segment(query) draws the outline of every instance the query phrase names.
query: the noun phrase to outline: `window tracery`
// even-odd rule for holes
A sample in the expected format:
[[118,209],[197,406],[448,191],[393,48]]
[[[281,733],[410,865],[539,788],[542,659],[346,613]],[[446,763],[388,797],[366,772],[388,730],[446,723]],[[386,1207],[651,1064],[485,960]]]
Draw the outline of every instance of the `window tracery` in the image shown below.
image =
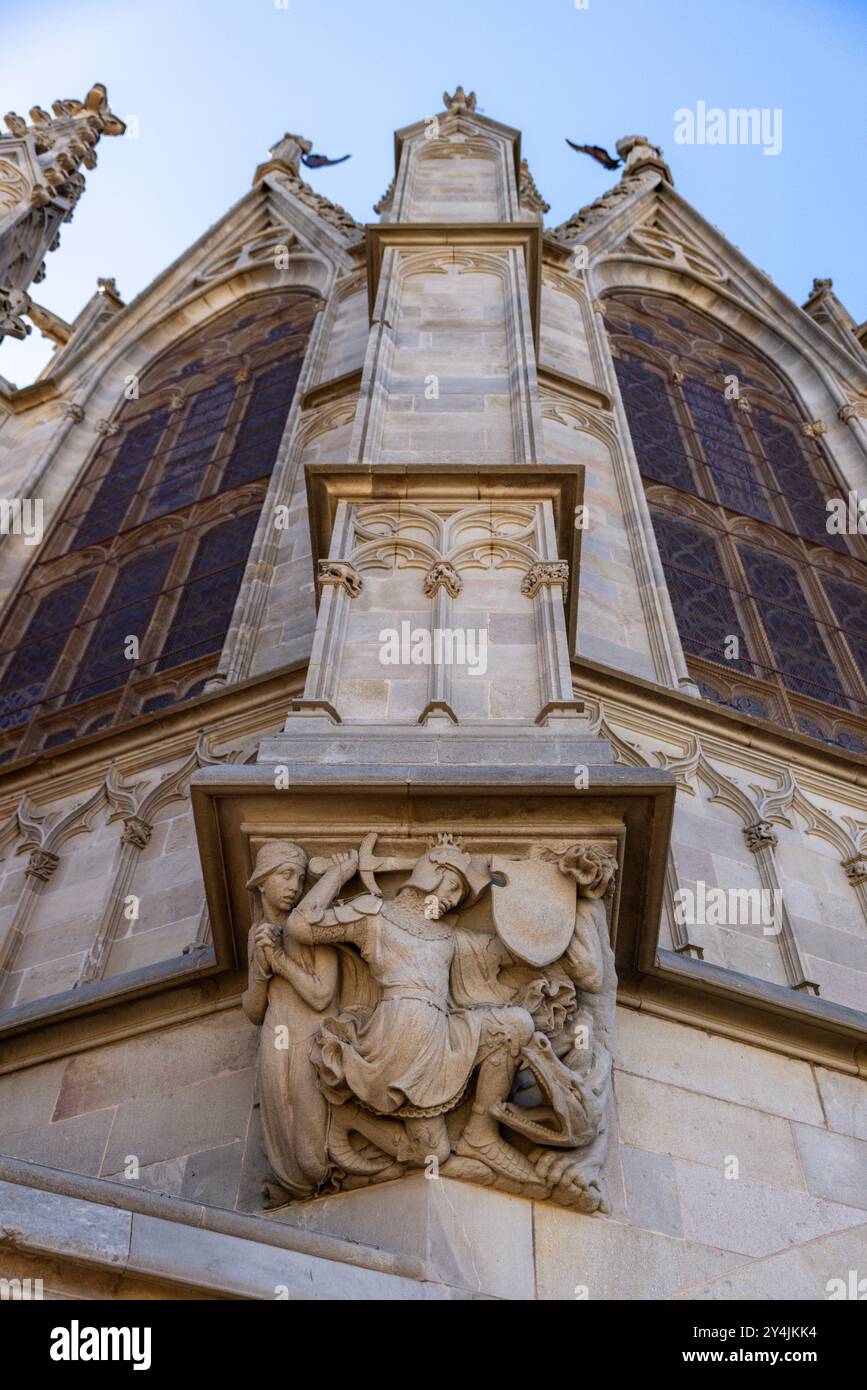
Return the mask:
[[792,727],[854,751],[867,751],[867,558],[863,537],[829,531],[827,500],[844,495],[818,433],[803,429],[809,422],[780,371],[752,346],[696,309],[655,293],[617,290],[603,300],[614,363],[688,665],[705,698]]
[[241,303],[169,348],[144,372],[99,443],[83,477],[68,500],[10,608],[0,636],[0,760],[60,744],[200,692],[216,668],[312,328],[318,296],[291,290],[262,294]]

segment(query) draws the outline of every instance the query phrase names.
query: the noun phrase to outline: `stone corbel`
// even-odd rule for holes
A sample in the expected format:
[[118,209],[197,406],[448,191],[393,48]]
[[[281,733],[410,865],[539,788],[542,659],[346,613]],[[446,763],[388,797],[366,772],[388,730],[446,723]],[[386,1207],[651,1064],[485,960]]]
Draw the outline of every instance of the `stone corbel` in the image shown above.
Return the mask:
[[856,888],[867,885],[867,856],[860,854],[842,862],[842,866],[849,882]]
[[558,587],[565,591],[569,581],[569,569],[568,562],[559,560],[538,562],[531,567],[525,575],[521,585],[521,591],[524,596],[534,598],[544,586],[550,588]]
[[123,823],[124,827],[121,839],[121,844],[128,844],[139,850],[143,850],[150,841],[153,831],[153,827],[139,816],[132,815],[125,818]]
[[38,879],[42,882],[49,882],[59,863],[59,856],[49,851],[37,849],[31,852],[25,872],[26,876]]
[[760,821],[743,829],[744,837],[748,848],[754,853],[766,848],[775,848],[778,843],[778,837],[770,823],[766,821]]
[[350,598],[356,598],[363,590],[363,581],[351,563],[343,560],[322,559],[318,561],[317,576],[317,582],[321,590],[328,586],[333,586],[344,590]]
[[442,587],[451,598],[457,598],[462,591],[463,581],[458,573],[448,561],[436,563],[425,576],[423,583],[425,596],[433,598]]

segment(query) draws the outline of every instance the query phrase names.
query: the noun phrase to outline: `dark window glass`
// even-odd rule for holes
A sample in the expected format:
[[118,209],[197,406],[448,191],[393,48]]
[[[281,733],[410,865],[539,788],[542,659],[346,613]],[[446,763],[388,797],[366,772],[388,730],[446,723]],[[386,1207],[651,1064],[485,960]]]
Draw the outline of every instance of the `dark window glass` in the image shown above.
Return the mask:
[[833,661],[820,633],[819,626],[800,584],[795,568],[780,557],[741,544],[739,548],[751,592],[759,604],[762,620],[782,677],[788,689],[834,704],[846,703],[844,692]]
[[234,380],[226,375],[194,397],[187,411],[179,439],[167,453],[161,478],[152,489],[145,514],[144,520],[187,506],[198,498],[205,473],[218,445],[225,420],[237,390]]
[[111,538],[120,528],[131,501],[139,486],[161,437],[169,417],[168,409],[159,409],[134,426],[123,436],[109,470],[102,478],[97,492],[79,527],[74,543],[76,549]]
[[70,635],[70,629],[76,622],[94,577],[92,571],[55,589],[40,599],[23,639],[10,658],[0,684],[0,728],[8,728],[19,724],[33,715]]
[[733,418],[732,407],[720,389],[695,380],[685,380],[683,387],[689,410],[721,503],[729,509],[771,522],[773,518],[762,483],[743,438]]
[[618,378],[629,421],[631,435],[641,471],[647,477],[689,492],[695,492],[695,486],[681,437],[664,384],[659,375],[633,358],[614,359]]
[[141,652],[152,616],[168,573],[175,547],[163,546],[158,550],[146,553],[127,564],[120,572],[101,615],[94,625],[72,687],[65,700],[66,704],[76,703],[114,689],[124,684],[134,663],[125,657],[126,638],[137,636]]
[[[285,426],[319,298],[292,290],[266,292],[228,310],[164,352],[142,374],[136,399],[125,401],[117,417],[118,432],[103,437],[84,479],[38,553],[19,603],[37,607],[18,646],[9,634],[21,626],[10,613],[0,647],[0,728],[16,729],[53,712],[44,703],[50,689],[52,707],[66,706],[68,723],[17,732],[17,752],[49,746],[129,718],[141,711],[178,703],[207,684],[225,636],[243,574],[247,551]],[[70,572],[85,570],[73,553],[99,542],[115,577],[109,585],[92,563],[81,580],[68,581]],[[140,660],[125,659],[125,638],[139,638]],[[88,602],[88,621],[80,621],[84,601]]]
[[862,677],[867,678],[867,590],[835,577],[826,576],[823,580],[825,589]]
[[157,669],[162,670],[221,650],[225,638],[258,517],[258,513],[250,512],[237,519],[233,518],[207,532],[200,542],[191,571],[184,589]]
[[780,421],[761,409],[756,409],[752,414],[753,422],[764,451],[772,466],[779,488],[784,495],[796,523],[798,533],[806,539],[849,553],[843,537],[827,532],[828,515],[823,494],[804,456],[803,451],[793,431]]
[[[732,594],[722,569],[713,537],[702,529],[653,511],[652,518],[678,627],[685,650],[731,668],[749,672],[753,670]],[[726,657],[727,638],[738,637],[738,658]]]
[[281,359],[255,382],[231,457],[226,467],[222,483],[223,490],[235,487],[269,474],[274,463],[297,379],[300,366],[289,359]]

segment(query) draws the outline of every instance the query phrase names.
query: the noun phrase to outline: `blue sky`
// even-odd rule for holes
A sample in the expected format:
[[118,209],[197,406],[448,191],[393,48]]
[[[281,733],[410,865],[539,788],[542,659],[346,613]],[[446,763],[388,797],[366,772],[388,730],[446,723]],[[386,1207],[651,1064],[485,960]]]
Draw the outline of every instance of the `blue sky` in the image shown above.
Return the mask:
[[[339,168],[310,173],[310,183],[365,221],[393,173],[392,130],[441,109],[443,88],[473,87],[486,114],[522,129],[524,152],[555,224],[604,191],[617,178],[566,147],[564,137],[609,147],[623,134],[641,133],[664,147],[679,191],[800,304],[817,276],[833,276],[836,291],[859,323],[867,316],[865,140],[867,5],[847,0],[591,0],[584,10],[572,0],[147,0],[140,5],[104,0],[1,0],[5,112],[78,96],[101,80],[118,115],[137,118],[138,139],[104,139],[88,187],[35,294],[40,303],[71,319],[95,288],[97,276],[113,276],[129,301],[247,190],[256,165],[285,130],[306,134],[325,154],[354,156]],[[758,146],[675,145],[675,111],[702,101],[709,106],[782,109],[783,152],[767,158]],[[7,340],[0,348],[0,373],[21,386],[32,380],[51,355],[36,329],[26,343]]]

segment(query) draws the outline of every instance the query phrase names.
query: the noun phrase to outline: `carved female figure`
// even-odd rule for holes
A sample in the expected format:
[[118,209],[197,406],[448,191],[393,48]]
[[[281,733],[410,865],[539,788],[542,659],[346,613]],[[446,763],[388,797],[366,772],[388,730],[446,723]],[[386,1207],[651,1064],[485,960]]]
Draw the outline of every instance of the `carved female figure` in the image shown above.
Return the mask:
[[327,945],[302,943],[282,933],[288,916],[301,897],[307,866],[307,855],[299,845],[286,841],[271,841],[260,848],[247,887],[259,891],[262,919],[251,928],[249,940],[249,984],[241,1002],[248,1019],[262,1029],[258,1066],[258,1080],[264,1148],[273,1174],[265,1183],[266,1205],[271,1207],[314,1194],[326,1177],[329,1165],[326,1142],[329,1109],[308,1054],[309,1042],[337,995],[339,972],[338,951]]

